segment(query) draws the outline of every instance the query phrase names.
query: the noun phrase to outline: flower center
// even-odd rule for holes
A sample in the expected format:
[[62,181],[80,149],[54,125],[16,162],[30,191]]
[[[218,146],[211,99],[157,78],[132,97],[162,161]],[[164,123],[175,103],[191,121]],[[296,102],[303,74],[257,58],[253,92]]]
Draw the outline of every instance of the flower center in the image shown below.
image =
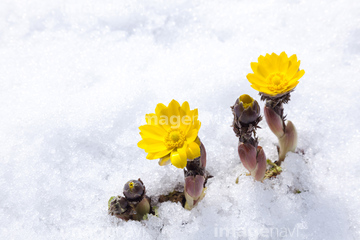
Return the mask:
[[270,74],[268,78],[267,79],[268,85],[268,89],[274,92],[280,92],[285,89],[288,84],[288,80],[286,78],[285,74],[281,73],[277,72],[279,73],[274,73]]
[[282,79],[278,76],[274,76],[272,80],[273,82],[273,84],[278,85],[280,84],[281,80]]
[[240,102],[243,102],[243,105],[244,109],[248,109],[247,108],[252,106],[254,101],[254,99],[249,96],[250,95],[244,94],[239,97]]
[[185,135],[183,131],[179,129],[171,129],[168,133],[168,134],[165,138],[165,144],[167,147],[168,148],[182,147],[185,140]]
[[173,142],[177,142],[180,138],[180,136],[179,132],[175,131],[170,133],[170,137]]

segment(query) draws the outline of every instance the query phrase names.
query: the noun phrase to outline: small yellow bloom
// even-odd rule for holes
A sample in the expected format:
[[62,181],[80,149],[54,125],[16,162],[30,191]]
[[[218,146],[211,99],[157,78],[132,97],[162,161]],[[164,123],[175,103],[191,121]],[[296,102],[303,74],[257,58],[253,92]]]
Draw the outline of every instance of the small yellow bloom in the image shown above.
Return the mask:
[[299,82],[298,80],[304,75],[305,71],[299,69],[300,64],[300,60],[298,61],[295,54],[289,58],[285,52],[283,52],[279,55],[274,53],[270,54],[266,54],[265,57],[260,55],[257,62],[252,62],[251,67],[254,73],[249,73],[247,76],[252,88],[268,95],[274,96],[289,92],[296,87]]
[[176,100],[172,100],[167,107],[164,104],[160,103],[156,106],[155,113],[147,114],[145,116],[147,124],[139,127],[142,139],[137,145],[148,153],[147,158],[151,160],[156,159],[160,159],[159,164],[164,165],[170,162],[177,168],[184,168],[187,164],[187,159],[193,159],[200,156],[200,145],[197,137],[201,124],[198,118],[198,109],[190,110],[189,104],[185,101],[181,106]]
[[239,102],[242,102],[243,104],[244,109],[247,109],[248,107],[252,107],[254,103],[254,99],[249,96],[250,95],[244,94],[239,97]]

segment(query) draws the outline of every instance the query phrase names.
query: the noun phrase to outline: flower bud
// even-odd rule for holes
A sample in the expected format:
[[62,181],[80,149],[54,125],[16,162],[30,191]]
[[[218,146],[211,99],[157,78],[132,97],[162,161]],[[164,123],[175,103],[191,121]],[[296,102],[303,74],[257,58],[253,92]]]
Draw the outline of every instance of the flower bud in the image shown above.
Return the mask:
[[247,124],[255,121],[260,115],[260,107],[257,101],[252,98],[248,95],[246,94],[242,94],[236,101],[233,107],[233,112],[235,119],[236,122],[240,122],[244,124]]
[[150,199],[148,197],[144,197],[136,206],[135,208],[136,214],[133,218],[136,220],[143,220],[145,215],[149,213],[150,211]]
[[108,210],[109,214],[113,215],[126,221],[131,220],[143,220],[146,214],[150,213],[151,207],[151,203],[150,198],[145,195],[145,187],[140,179],[136,180],[131,180],[126,183],[123,190],[125,197],[118,196],[116,197],[111,197],[108,203]]
[[297,132],[295,127],[291,121],[288,121],[285,130],[285,134],[281,137],[279,139],[280,148],[279,153],[279,160],[280,162],[284,160],[287,153],[287,152],[296,150],[297,144]]
[[245,143],[239,142],[238,151],[239,156],[242,163],[247,170],[251,173],[256,167],[256,148],[252,145],[248,143]]
[[256,148],[252,145],[248,143],[241,143],[240,141],[239,145],[238,150],[241,162],[254,178],[255,180],[260,181],[263,179],[266,171],[266,157],[265,152],[264,152],[262,147],[259,146]]
[[114,197],[110,198],[109,203],[109,208],[108,212],[112,215],[127,221],[128,220],[130,219],[130,215],[129,215],[131,207],[128,203],[128,202],[124,197],[118,196],[116,197]]
[[257,149],[257,154],[256,158],[257,164],[255,169],[251,174],[257,182],[258,181],[262,181],[264,177],[266,170],[266,156],[264,151],[262,147],[258,146]]
[[272,132],[279,138],[283,136],[284,135],[284,131],[283,122],[282,118],[270,107],[265,106],[264,109],[264,113],[266,120],[267,123]]
[[204,188],[205,178],[206,177],[199,175],[195,175],[197,176],[189,176],[185,178],[184,194],[186,199],[186,201],[185,208],[190,210],[191,209],[203,198],[205,194],[204,192],[206,188]]
[[205,170],[206,166],[206,151],[204,146],[202,142],[201,141],[200,150],[200,167],[204,168]]
[[145,188],[141,180],[140,179],[138,180],[131,180],[127,182],[124,186],[123,193],[127,200],[134,201],[141,199],[145,192]]

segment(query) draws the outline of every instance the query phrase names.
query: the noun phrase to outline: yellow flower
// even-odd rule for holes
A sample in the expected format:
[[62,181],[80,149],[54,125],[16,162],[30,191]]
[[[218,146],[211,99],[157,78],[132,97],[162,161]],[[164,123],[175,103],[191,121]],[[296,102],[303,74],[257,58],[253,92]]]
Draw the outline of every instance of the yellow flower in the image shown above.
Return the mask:
[[297,56],[294,54],[289,58],[285,52],[283,52],[279,55],[274,53],[270,54],[266,54],[265,57],[260,55],[257,62],[252,62],[251,67],[254,73],[249,73],[247,76],[252,88],[268,95],[274,96],[286,93],[294,89],[299,82],[298,80],[304,75],[305,71],[299,69],[300,63],[301,62],[297,60]]
[[177,168],[184,168],[187,164],[187,159],[193,159],[200,156],[200,142],[197,137],[201,124],[198,118],[198,109],[190,110],[189,104],[185,101],[181,106],[176,100],[172,100],[167,107],[164,104],[160,103],[156,106],[155,113],[147,114],[145,117],[147,124],[139,127],[142,139],[137,145],[148,153],[147,158],[151,160],[156,159],[160,159],[159,164],[164,165],[170,162]]

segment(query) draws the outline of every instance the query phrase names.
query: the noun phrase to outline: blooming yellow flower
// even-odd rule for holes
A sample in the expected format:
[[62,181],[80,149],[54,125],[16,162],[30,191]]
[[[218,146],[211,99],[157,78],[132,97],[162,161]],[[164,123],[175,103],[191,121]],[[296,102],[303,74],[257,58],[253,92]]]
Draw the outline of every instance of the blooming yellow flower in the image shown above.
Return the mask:
[[294,54],[289,58],[285,52],[283,52],[279,55],[274,53],[270,54],[266,54],[265,57],[260,55],[257,62],[252,62],[251,67],[254,73],[249,73],[247,76],[252,88],[268,95],[274,96],[286,93],[290,91],[295,88],[299,81],[298,80],[304,75],[305,71],[299,69],[300,63],[301,62],[297,60],[297,56]]
[[190,110],[189,104],[185,101],[181,106],[176,100],[172,100],[167,107],[164,104],[160,103],[156,106],[155,113],[147,114],[145,116],[147,124],[139,127],[142,139],[137,145],[148,153],[147,158],[151,160],[156,159],[160,159],[159,164],[164,165],[170,162],[177,168],[182,168],[186,167],[188,159],[193,159],[200,156],[200,142],[197,137],[201,124],[198,118],[198,109]]

